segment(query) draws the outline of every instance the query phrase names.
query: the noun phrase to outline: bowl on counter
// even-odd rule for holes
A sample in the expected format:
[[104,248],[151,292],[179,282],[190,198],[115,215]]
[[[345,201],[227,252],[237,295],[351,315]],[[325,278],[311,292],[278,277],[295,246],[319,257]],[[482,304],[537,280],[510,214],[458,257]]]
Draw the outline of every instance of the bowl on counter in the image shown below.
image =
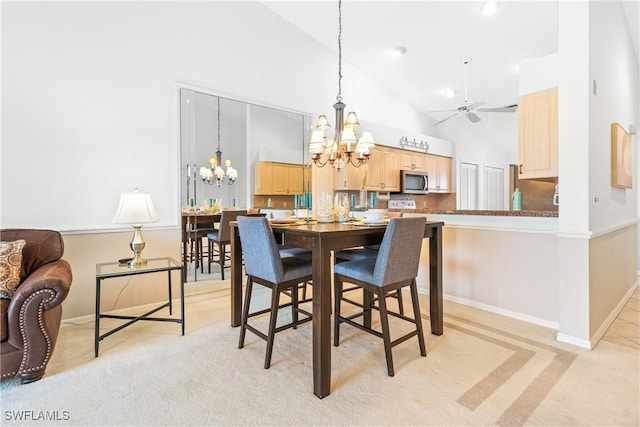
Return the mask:
[[278,220],[286,219],[290,218],[292,214],[292,210],[273,210],[269,215],[270,218]]
[[365,214],[365,221],[368,222],[382,222],[384,219],[384,215],[386,211],[387,210],[381,209],[369,209]]

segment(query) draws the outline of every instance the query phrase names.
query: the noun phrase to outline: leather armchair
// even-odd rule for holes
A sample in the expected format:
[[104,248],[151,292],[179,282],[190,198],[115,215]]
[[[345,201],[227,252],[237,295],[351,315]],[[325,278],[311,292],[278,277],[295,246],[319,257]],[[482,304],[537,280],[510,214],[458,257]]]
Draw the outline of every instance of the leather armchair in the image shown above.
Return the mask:
[[62,303],[68,294],[72,280],[72,272],[69,263],[61,258],[64,251],[64,242],[59,232],[50,230],[22,229],[2,229],[0,233],[0,240],[5,241],[25,240],[26,244],[22,253],[22,280],[11,299],[0,299],[1,309],[1,336],[0,367],[2,379],[19,376],[23,384],[41,379],[55,347],[62,316]]

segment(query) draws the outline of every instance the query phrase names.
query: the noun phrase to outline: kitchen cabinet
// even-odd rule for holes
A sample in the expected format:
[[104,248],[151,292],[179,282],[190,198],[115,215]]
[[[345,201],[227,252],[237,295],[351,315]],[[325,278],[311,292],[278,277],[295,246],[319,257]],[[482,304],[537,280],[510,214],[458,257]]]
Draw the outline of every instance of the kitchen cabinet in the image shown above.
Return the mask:
[[402,150],[400,155],[401,167],[402,170],[411,170],[423,172],[426,172],[426,159],[424,153],[415,152],[406,150]]
[[[304,166],[295,164],[260,161],[255,163],[255,194],[260,195],[290,195],[303,193],[303,185],[307,185],[304,175]],[[309,170],[306,179],[310,179]]]
[[368,162],[368,174],[366,184],[366,189],[372,191],[400,191],[400,150],[384,146],[376,146],[371,151],[371,156]]
[[519,179],[529,179],[550,178],[558,176],[558,92],[557,88],[553,88],[519,96],[518,101],[518,147]]
[[343,167],[340,171],[335,173],[334,178],[334,190],[339,191],[346,191],[351,190],[356,191],[361,190],[364,184],[363,180],[368,168],[367,163],[366,165],[356,168],[350,165]]
[[451,192],[451,181],[452,159],[448,157],[439,156],[435,155],[425,154],[426,167],[426,171],[428,174],[428,188],[430,192],[434,192],[447,193]]
[[273,169],[270,162],[255,162],[254,175],[255,181],[254,190],[255,194],[261,194],[268,195],[273,194]]

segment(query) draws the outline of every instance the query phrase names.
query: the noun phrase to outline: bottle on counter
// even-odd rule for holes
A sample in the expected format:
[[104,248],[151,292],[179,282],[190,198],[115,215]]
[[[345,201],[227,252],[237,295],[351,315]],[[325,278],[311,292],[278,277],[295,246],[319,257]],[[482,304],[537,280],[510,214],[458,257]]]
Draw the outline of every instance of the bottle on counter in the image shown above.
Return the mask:
[[270,208],[272,207],[272,202],[271,198],[268,198],[267,203],[267,207]]
[[512,209],[515,211],[520,211],[522,208],[522,194],[519,189],[520,188],[515,188],[515,189],[512,195]]

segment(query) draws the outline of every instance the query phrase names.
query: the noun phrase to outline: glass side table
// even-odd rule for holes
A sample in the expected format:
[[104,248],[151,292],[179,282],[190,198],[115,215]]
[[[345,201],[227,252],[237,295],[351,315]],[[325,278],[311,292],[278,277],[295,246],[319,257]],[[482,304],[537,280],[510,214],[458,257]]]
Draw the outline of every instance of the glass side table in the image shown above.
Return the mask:
[[[140,320],[152,321],[173,322],[181,324],[181,332],[183,336],[185,332],[184,305],[184,284],[182,268],[182,264],[170,257],[149,259],[145,266],[132,268],[127,264],[121,264],[117,262],[105,263],[96,264],[96,298],[95,321],[95,357],[98,357],[99,347],[99,342],[109,336]],[[106,279],[127,276],[131,276],[143,274],[159,273],[161,272],[167,272],[168,284],[168,302],[165,303],[139,316],[131,316],[106,314],[100,313],[101,287],[102,281]],[[149,317],[153,314],[167,306],[169,309],[169,315],[172,315],[172,271],[178,271],[180,283],[180,318],[158,317]],[[100,332],[100,318],[107,318],[128,320],[129,321],[101,335]]]

